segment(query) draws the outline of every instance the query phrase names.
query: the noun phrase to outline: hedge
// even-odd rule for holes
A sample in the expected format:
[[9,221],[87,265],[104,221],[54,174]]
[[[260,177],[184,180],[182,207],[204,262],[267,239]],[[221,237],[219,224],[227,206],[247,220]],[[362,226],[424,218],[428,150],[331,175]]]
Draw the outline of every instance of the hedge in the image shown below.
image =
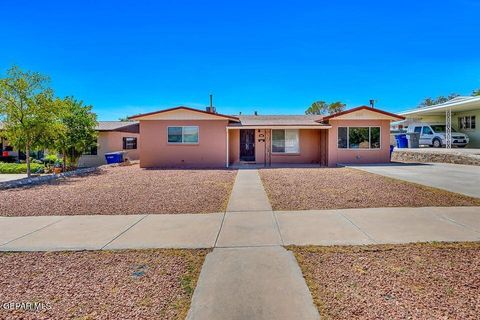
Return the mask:
[[[25,163],[0,163],[0,174],[17,174],[26,173],[27,171],[27,167]],[[44,164],[31,163],[31,172],[34,173],[44,168]]]

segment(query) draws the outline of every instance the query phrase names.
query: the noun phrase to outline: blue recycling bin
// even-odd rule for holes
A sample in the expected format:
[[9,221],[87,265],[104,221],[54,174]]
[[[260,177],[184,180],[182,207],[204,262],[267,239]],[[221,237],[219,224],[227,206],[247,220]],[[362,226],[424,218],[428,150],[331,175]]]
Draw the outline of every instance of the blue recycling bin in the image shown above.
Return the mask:
[[106,153],[105,155],[105,158],[108,164],[122,163],[123,161],[123,152],[114,152],[110,153]]
[[407,134],[399,134],[395,136],[398,148],[408,148],[408,141],[406,135]]

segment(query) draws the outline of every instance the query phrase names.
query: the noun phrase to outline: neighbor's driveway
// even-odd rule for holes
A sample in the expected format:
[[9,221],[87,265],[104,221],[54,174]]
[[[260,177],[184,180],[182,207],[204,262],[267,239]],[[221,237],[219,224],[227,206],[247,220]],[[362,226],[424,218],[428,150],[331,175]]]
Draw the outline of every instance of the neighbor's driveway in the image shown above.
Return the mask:
[[21,179],[27,177],[27,175],[25,174],[0,174],[0,182],[4,182]]
[[349,165],[346,167],[358,169],[377,174],[420,184],[446,190],[453,192],[460,193],[470,196],[480,198],[480,166],[474,166],[454,164],[435,163],[421,164],[413,164],[391,163],[393,164],[375,165]]

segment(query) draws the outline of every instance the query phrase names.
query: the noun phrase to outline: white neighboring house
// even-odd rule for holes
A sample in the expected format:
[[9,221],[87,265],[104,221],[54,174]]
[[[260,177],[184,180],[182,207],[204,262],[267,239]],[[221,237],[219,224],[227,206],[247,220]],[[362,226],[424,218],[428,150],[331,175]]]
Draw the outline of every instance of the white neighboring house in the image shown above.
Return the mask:
[[445,124],[448,132],[448,118],[451,117],[450,123],[452,128],[458,132],[465,133],[469,138],[469,142],[466,148],[480,148],[480,131],[478,123],[480,116],[480,96],[460,96],[441,104],[420,108],[413,109],[399,114],[407,118],[401,122],[391,123],[395,127],[401,126],[405,127],[411,124],[420,122],[427,123],[438,123]]
[[91,167],[106,164],[105,155],[107,153],[119,151],[124,151],[127,153],[123,156],[131,160],[138,160],[139,158],[138,146],[140,138],[138,121],[99,121],[96,129],[98,132],[97,146],[93,147],[80,157],[78,164],[79,167]]
[[[78,163],[79,167],[85,167],[98,166],[106,163],[105,157],[105,153],[120,151],[126,151],[125,157],[131,160],[138,160],[139,158],[138,146],[139,142],[139,124],[135,121],[99,121],[96,129],[98,133],[97,145],[93,147],[81,156]],[[10,156],[18,157],[18,152],[10,147],[7,140],[1,137],[1,132],[3,125],[0,121],[0,156],[6,150]]]

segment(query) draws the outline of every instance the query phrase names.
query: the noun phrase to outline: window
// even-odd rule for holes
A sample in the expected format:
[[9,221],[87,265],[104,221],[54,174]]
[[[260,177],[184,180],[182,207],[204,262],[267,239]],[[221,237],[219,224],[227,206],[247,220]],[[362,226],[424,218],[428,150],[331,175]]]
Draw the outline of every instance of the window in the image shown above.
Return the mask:
[[299,131],[295,129],[289,129],[285,130],[281,129],[273,129],[272,132],[272,152],[277,153],[294,154],[299,153]]
[[380,127],[338,127],[338,141],[337,146],[341,149],[379,149],[381,144],[380,143]]
[[123,148],[124,150],[128,150],[137,149],[137,138],[135,137],[123,137]]
[[476,127],[476,117],[474,116],[463,116],[458,118],[459,124],[459,129],[462,130],[466,130],[475,129]]
[[433,134],[432,130],[429,128],[431,127],[425,126],[422,129],[422,135],[429,135]]
[[98,147],[95,141],[95,144],[86,149],[86,151],[82,154],[85,155],[97,155],[98,151]]
[[419,127],[415,127],[414,130],[415,133],[421,133],[422,129],[422,127],[418,126]]
[[194,144],[198,143],[199,139],[199,126],[184,126],[182,127],[168,127],[168,143],[177,144]]

